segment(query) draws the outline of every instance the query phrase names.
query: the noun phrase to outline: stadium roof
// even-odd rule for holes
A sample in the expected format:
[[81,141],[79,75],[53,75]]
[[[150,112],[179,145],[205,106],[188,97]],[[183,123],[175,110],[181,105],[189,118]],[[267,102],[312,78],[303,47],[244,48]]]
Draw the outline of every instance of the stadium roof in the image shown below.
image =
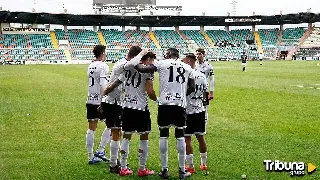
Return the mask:
[[108,15],[86,15],[64,14],[36,13],[22,12],[0,11],[0,23],[17,23],[40,24],[56,24],[72,26],[130,26],[153,27],[161,27],[184,26],[227,26],[225,25],[234,26],[263,25],[297,24],[304,23],[309,23],[320,22],[320,14],[310,13],[302,13],[281,15],[263,16],[258,15],[256,16],[159,16],[155,15],[151,16],[130,16]]

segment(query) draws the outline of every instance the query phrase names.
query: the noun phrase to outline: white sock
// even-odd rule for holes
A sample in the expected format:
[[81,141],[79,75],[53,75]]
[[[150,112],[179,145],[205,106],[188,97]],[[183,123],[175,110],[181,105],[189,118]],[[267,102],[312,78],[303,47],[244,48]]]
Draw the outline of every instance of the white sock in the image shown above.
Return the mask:
[[160,149],[160,157],[162,166],[162,170],[167,169],[168,169],[168,138],[166,137],[160,137],[159,145]]
[[121,145],[120,156],[120,160],[121,168],[123,169],[127,169],[127,161],[129,152],[129,148],[130,140],[126,139],[123,139]]
[[188,167],[190,168],[194,168],[193,158],[194,158],[193,154],[188,154],[190,155],[186,155],[186,159]]
[[185,168],[186,152],[186,147],[185,138],[183,137],[179,138],[176,139],[177,143],[177,150],[179,155],[178,156],[179,164],[179,168],[182,170],[186,169]]
[[140,144],[139,151],[141,150],[143,152],[139,152],[139,168],[140,170],[144,170],[145,169],[148,153],[148,140],[140,140]]
[[207,159],[207,152],[203,153],[200,153],[201,161],[201,165],[206,165],[207,161],[206,163]]
[[110,147],[110,165],[111,167],[115,167],[117,164],[118,154],[120,143],[120,141],[115,141],[111,140]]
[[101,136],[101,139],[99,147],[97,151],[100,152],[104,152],[105,150],[105,148],[108,143],[109,141],[110,143],[110,139],[111,129],[110,129],[106,127],[103,132]]
[[93,155],[94,139],[94,135],[95,131],[89,129],[87,130],[86,139],[86,143],[88,154],[88,158],[91,159],[95,156]]

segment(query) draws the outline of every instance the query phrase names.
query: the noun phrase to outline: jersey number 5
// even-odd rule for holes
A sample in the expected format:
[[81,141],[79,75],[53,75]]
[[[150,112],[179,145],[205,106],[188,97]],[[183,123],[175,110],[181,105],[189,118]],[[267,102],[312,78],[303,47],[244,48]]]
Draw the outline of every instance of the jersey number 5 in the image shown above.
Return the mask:
[[88,86],[90,87],[94,86],[94,77],[93,76],[89,76],[89,82],[90,82],[92,83]]
[[[183,67],[179,67],[175,69],[177,70],[176,71],[178,74],[175,79],[176,79],[176,82],[183,84],[186,80],[184,75],[185,73],[185,69]],[[173,66],[169,66],[171,67],[166,68],[170,70],[170,73],[168,82],[173,82],[174,80],[173,73],[174,75],[174,68]]]

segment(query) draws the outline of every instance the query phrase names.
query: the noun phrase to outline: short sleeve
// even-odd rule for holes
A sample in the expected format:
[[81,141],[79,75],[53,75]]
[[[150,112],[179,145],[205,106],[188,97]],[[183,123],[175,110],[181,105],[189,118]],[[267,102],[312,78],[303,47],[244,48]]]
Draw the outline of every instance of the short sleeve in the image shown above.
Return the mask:
[[208,68],[208,72],[209,76],[213,76],[214,74],[214,70],[212,65],[208,63],[209,64]]

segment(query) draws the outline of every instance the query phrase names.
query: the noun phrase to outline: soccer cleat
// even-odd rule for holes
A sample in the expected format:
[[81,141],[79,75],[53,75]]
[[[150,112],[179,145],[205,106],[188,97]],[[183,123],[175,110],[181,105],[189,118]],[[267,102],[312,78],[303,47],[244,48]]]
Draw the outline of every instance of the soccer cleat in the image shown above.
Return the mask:
[[129,168],[125,168],[127,169],[121,169],[120,174],[120,176],[126,176],[134,174],[133,173],[133,171]]
[[203,164],[201,166],[200,164],[200,168],[202,171],[206,171],[207,170],[207,166]]
[[189,168],[187,165],[185,168],[186,171],[191,173],[191,174],[195,173],[195,169],[193,168]]
[[168,179],[170,176],[169,177],[168,169],[165,169],[161,171],[158,175],[164,179]]
[[143,170],[139,170],[138,172],[138,176],[141,177],[151,175],[155,174],[154,173],[154,171],[152,170],[150,170],[146,168]]
[[102,159],[95,157],[91,158],[93,159],[89,159],[88,164],[90,164],[90,165],[98,163],[102,161]]
[[105,152],[97,152],[93,155],[96,157],[101,159],[106,162],[110,162],[110,159],[107,158]]
[[118,165],[117,165],[113,167],[110,166],[110,173],[112,173],[119,174],[121,169],[122,168]]
[[179,179],[182,179],[187,178],[191,176],[191,173],[185,170],[181,171],[183,170],[179,169]]

